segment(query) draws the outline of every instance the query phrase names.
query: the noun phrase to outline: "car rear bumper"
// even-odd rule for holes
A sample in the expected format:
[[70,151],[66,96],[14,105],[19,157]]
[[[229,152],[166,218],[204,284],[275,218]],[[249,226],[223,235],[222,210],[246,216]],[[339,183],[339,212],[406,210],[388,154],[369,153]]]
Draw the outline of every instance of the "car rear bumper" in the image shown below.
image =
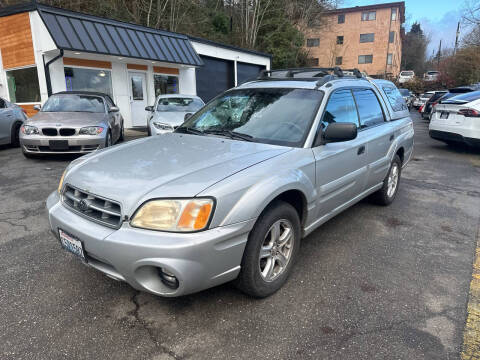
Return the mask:
[[[74,213],[66,208],[61,202],[58,194],[54,191],[47,200],[47,207],[51,229],[58,240],[59,228],[82,241],[87,260],[87,264],[115,279],[125,281],[136,289],[163,296],[179,296],[195,292],[233,280],[238,276],[241,261],[249,232],[254,225],[255,219],[244,222],[200,232],[185,234],[151,231],[134,228],[125,222],[119,230],[97,224]],[[160,276],[160,268],[174,275],[178,281],[178,288],[172,289],[163,282]]]
[[466,137],[460,134],[453,132],[444,131],[436,130],[429,130],[429,133],[430,137],[437,140],[453,142],[464,143],[471,146],[480,147],[480,138],[476,138]]
[[[25,153],[48,153],[52,154],[67,153],[88,153],[104,147],[105,143],[105,137],[101,136],[87,136],[89,135],[61,137],[63,136],[48,137],[41,135],[30,135],[32,136],[20,135],[20,142],[22,149]],[[62,149],[58,149],[52,148],[50,141],[57,141],[59,140],[68,141],[68,148]]]

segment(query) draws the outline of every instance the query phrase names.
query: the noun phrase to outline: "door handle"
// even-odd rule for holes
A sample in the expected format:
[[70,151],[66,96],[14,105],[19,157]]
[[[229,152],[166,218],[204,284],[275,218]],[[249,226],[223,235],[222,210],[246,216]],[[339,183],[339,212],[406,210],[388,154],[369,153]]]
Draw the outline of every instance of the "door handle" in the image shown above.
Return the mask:
[[391,134],[390,137],[390,139],[388,140],[393,141],[394,139],[394,134]]
[[357,155],[361,155],[362,154],[365,152],[365,146],[361,146],[358,148]]

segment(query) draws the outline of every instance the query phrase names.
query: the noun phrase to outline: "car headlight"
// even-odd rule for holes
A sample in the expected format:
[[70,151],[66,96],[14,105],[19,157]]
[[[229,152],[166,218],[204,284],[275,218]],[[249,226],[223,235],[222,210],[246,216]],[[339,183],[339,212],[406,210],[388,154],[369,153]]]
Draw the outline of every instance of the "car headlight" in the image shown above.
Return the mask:
[[188,232],[204,230],[208,226],[214,207],[214,200],[210,198],[197,198],[195,199],[166,199],[152,200],[147,202],[140,207],[134,215],[130,226],[153,230],[176,232]]
[[29,125],[22,125],[21,130],[22,133],[26,135],[37,135],[39,134],[39,130],[37,127]]
[[65,169],[60,179],[57,190],[60,195],[63,185],[64,178],[67,171],[67,169]]
[[79,134],[82,135],[98,135],[102,133],[104,129],[103,127],[94,126],[90,126],[88,127],[84,127],[80,129]]
[[153,122],[154,127],[158,129],[159,130],[169,130],[173,131],[174,130],[173,126],[172,126],[168,124],[157,122]]

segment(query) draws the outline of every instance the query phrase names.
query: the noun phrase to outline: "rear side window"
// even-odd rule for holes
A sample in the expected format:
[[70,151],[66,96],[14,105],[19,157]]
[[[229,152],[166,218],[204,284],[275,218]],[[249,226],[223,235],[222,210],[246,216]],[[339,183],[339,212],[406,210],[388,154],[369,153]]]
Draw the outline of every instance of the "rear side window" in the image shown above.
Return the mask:
[[[382,89],[386,96],[391,106],[394,111],[400,111],[407,110],[407,106],[402,96],[402,95],[398,89],[392,86],[383,86]],[[408,96],[408,92],[407,95],[405,96]]]
[[4,100],[1,98],[0,99],[0,109],[5,108],[6,108],[6,104]]
[[333,93],[330,97],[327,104],[322,120],[322,128],[325,129],[330,123],[339,122],[345,123],[349,122],[354,123],[358,126],[358,115],[354,99],[350,90],[346,89],[344,90],[338,90]]
[[384,123],[385,119],[384,118],[383,112],[377,97],[374,92],[370,89],[354,89],[353,92],[355,100],[357,105],[360,121],[360,127],[365,128],[379,124]]

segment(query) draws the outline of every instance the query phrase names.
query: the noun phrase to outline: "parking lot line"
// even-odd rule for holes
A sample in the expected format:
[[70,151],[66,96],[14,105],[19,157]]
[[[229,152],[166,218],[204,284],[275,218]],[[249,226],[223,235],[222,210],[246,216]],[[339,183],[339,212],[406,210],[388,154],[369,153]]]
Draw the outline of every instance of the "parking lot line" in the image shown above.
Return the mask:
[[473,266],[472,281],[471,279],[469,299],[467,310],[467,319],[464,332],[464,337],[463,350],[461,356],[462,360],[473,360],[480,359],[480,224],[477,230],[477,246]]

